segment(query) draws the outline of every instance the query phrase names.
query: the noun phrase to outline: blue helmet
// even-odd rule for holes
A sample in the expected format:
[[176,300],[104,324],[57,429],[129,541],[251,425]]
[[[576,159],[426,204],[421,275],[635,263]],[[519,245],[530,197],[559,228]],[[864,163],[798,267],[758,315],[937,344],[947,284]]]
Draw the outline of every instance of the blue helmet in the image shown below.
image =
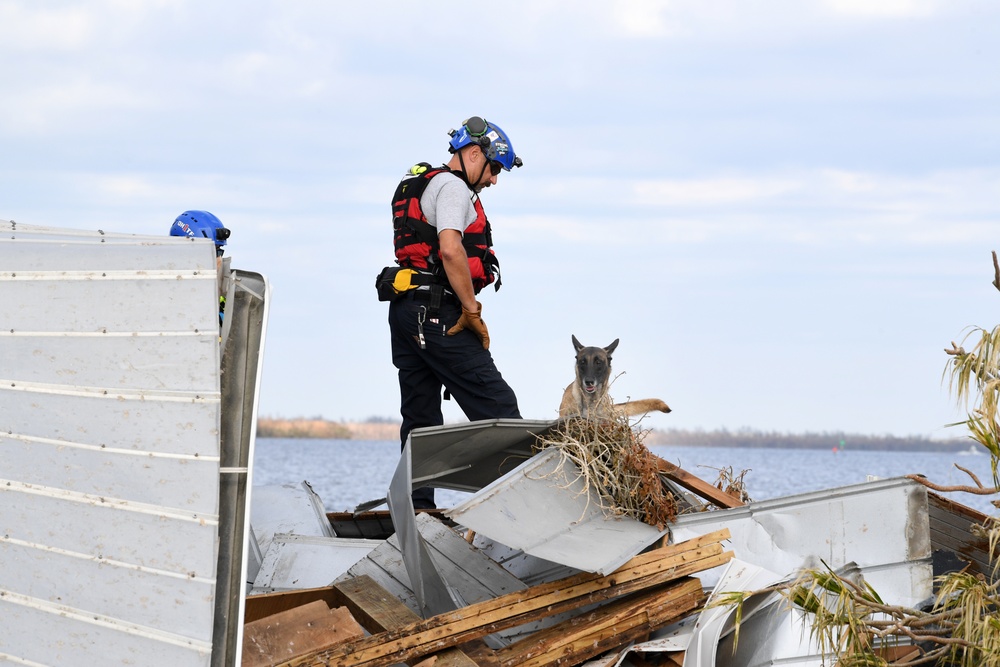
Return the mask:
[[514,167],[521,167],[523,163],[520,157],[516,157],[511,143],[507,135],[500,127],[476,115],[464,121],[459,130],[450,130],[449,152],[454,153],[468,145],[479,145],[488,159],[499,163],[505,170],[509,171]]
[[214,240],[218,255],[222,255],[231,231],[224,227],[220,220],[210,212],[197,210],[190,210],[179,215],[170,228],[170,236],[202,237]]

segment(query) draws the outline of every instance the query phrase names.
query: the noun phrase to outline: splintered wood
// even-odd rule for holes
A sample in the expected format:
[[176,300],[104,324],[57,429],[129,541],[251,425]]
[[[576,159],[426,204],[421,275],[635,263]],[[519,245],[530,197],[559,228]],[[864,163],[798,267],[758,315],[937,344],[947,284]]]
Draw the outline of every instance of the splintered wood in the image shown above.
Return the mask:
[[[730,536],[727,528],[677,544],[670,545],[638,555],[609,576],[581,573],[457,609],[423,620],[401,612],[394,599],[366,575],[335,585],[353,613],[372,635],[328,646],[275,664],[294,666],[380,667],[405,662],[413,664],[435,653],[442,661],[425,660],[427,665],[496,665],[504,667],[519,665],[574,665],[625,644],[699,610],[705,601],[699,580],[691,575],[725,564],[734,554],[724,551],[721,542]],[[479,640],[494,632],[579,609],[588,606],[587,613],[581,613],[501,649],[490,651]],[[438,653],[449,649],[447,656]]]
[[245,624],[244,628],[242,666],[247,667],[263,667],[271,665],[278,659],[286,659],[311,652],[326,646],[363,636],[363,629],[345,608],[330,609],[323,600],[316,601]]

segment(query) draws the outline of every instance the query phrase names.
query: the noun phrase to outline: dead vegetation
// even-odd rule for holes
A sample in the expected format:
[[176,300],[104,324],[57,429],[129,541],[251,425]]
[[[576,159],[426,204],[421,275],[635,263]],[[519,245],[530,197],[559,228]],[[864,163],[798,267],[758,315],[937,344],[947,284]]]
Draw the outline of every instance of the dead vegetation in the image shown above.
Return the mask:
[[[805,569],[795,581],[774,588],[792,605],[812,613],[811,632],[823,650],[835,654],[838,667],[879,667],[890,664],[880,652],[885,647],[911,643],[917,649],[892,665],[929,665],[953,667],[1000,667],[1000,560],[996,554],[1000,537],[1000,519],[990,516],[984,523],[971,526],[972,535],[985,540],[990,561],[987,571],[972,572],[969,565],[959,571],[946,573],[935,580],[935,598],[928,608],[917,609],[885,604],[877,592],[857,572],[850,575],[830,569]],[[945,351],[950,357],[944,373],[953,396],[963,405],[973,404],[966,420],[952,426],[966,426],[970,438],[991,454],[992,486],[984,485],[972,472],[955,464],[972,479],[973,485],[939,485],[918,474],[907,477],[935,491],[995,495],[1000,492],[1000,325],[990,330],[973,327],[962,343],[974,342],[970,351],[953,342]],[[739,608],[753,593],[729,594],[723,602]],[[1000,264],[994,251],[994,286],[1000,291]]]
[[628,516],[661,529],[676,519],[678,510],[675,498],[665,487],[660,476],[660,459],[654,455],[642,444],[643,432],[634,430],[627,418],[592,420],[581,418],[566,419],[557,427],[539,438],[537,450],[556,449],[561,453],[563,463],[570,462],[575,464],[584,483],[582,494],[593,488],[600,500],[602,509],[607,515]]
[[[939,578],[936,598],[928,610],[885,604],[877,591],[865,582],[859,573],[836,572],[828,568],[804,570],[796,581],[774,588],[791,604],[812,614],[811,631],[822,652],[835,655],[839,666],[934,665],[953,667],[1000,667],[1000,598],[997,581],[976,573],[958,572]],[[911,644],[917,649],[904,660],[890,663],[879,654],[884,648]],[[740,604],[751,594],[729,594],[728,603]]]
[[728,466],[723,468],[712,468],[709,466],[703,466],[717,471],[718,475],[715,487],[727,494],[737,498],[744,503],[750,503],[752,500],[747,490],[744,478],[752,470],[746,469],[742,470],[737,476],[732,466]]

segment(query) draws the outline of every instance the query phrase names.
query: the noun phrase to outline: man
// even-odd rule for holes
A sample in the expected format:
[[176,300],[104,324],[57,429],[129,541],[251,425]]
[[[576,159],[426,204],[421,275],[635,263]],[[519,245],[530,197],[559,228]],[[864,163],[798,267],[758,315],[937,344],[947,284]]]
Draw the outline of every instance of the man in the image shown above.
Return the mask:
[[[414,166],[398,186],[392,202],[396,267],[388,267],[380,276],[380,298],[390,299],[389,320],[393,363],[398,370],[402,423],[399,436],[404,447],[411,429],[442,424],[442,386],[445,399],[452,395],[469,419],[520,418],[515,394],[497,369],[489,351],[490,339],[477,295],[486,286],[495,282],[495,290],[500,288],[499,263],[493,251],[491,228],[478,196],[483,189],[497,184],[500,173],[522,165],[507,136],[498,126],[477,116],[466,120],[459,131],[450,131],[449,152],[453,155],[447,164],[435,168],[425,162]],[[433,488],[422,488],[413,492],[414,509],[435,508]]]
[[169,235],[193,238],[209,238],[215,242],[217,257],[222,257],[231,231],[224,227],[218,217],[208,211],[190,210],[184,212],[178,216],[171,226]]
[[177,217],[170,227],[170,235],[191,238],[205,238],[213,240],[215,244],[219,274],[219,308],[220,328],[224,321],[224,315],[227,287],[226,281],[229,274],[229,259],[223,260],[223,256],[231,231],[223,225],[219,218],[208,211],[196,210],[190,210],[184,212]]

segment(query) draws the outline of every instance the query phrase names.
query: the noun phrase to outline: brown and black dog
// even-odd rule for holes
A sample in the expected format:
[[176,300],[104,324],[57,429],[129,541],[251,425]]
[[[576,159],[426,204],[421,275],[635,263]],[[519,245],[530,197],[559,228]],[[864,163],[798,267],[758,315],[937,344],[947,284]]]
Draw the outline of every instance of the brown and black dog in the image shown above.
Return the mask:
[[605,419],[614,416],[635,416],[654,411],[669,413],[672,409],[661,399],[644,399],[613,404],[608,394],[611,366],[611,356],[619,342],[618,338],[606,347],[583,346],[573,334],[572,340],[576,353],[576,380],[565,389],[559,411],[559,418],[580,417],[591,419]]

